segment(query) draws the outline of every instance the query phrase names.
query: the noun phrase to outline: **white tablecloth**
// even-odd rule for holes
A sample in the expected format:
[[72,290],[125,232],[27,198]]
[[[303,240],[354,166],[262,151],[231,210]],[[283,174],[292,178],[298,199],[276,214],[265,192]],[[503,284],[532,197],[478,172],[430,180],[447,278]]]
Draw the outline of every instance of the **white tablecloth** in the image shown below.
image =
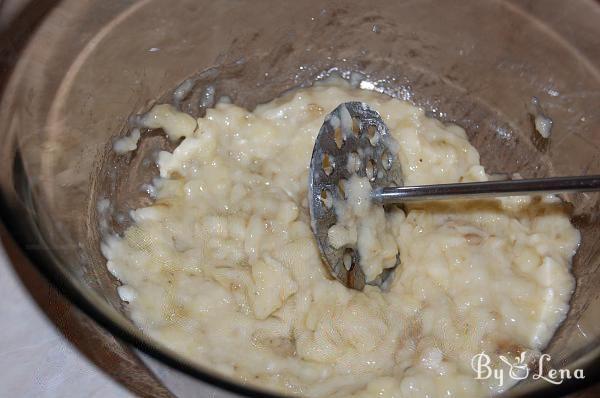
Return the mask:
[[[0,246],[0,396],[15,398],[25,397],[46,398],[54,397],[66,398],[95,397],[110,398],[131,397],[131,393],[100,370],[71,344],[45,315],[32,297],[25,286],[34,287],[38,293],[50,292],[50,288],[41,276],[31,266],[18,265],[18,274],[8,259],[4,249]],[[21,278],[26,279],[24,284]]]

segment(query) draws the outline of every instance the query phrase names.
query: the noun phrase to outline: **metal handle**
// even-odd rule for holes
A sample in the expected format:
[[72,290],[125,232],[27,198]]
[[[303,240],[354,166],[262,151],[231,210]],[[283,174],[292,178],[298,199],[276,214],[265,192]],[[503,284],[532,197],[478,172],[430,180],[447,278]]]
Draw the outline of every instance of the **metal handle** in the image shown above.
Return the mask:
[[373,191],[372,196],[373,201],[382,204],[399,203],[409,201],[438,200],[465,198],[508,196],[532,194],[589,191],[600,191],[600,175],[593,175],[589,176],[561,177],[515,180],[444,184],[380,188]]

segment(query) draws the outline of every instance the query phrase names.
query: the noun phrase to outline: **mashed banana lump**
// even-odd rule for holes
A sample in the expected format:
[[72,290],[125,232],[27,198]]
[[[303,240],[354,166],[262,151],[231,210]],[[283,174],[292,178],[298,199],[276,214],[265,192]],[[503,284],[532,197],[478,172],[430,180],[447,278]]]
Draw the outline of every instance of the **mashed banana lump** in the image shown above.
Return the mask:
[[405,185],[484,181],[488,179],[475,148],[470,145],[463,129],[426,117],[423,110],[403,101],[332,80],[297,90],[250,111],[228,103],[219,103],[198,120],[167,105],[157,105],[142,119],[147,127],[163,129],[172,139],[183,139],[175,151],[159,153],[160,178],[155,180],[156,200],[151,206],[130,211],[134,224],[121,236],[108,236],[101,246],[111,273],[123,283],[118,290],[136,324],[148,335],[186,357],[243,382],[293,394],[315,397],[362,397],[483,396],[504,390],[492,380],[476,380],[470,363],[475,354],[484,352],[491,356],[493,367],[501,368],[500,354],[512,358],[524,352],[533,357],[543,349],[565,316],[575,283],[569,267],[579,242],[579,234],[569,220],[559,200],[552,196],[414,203],[378,215],[376,228],[384,228],[385,241],[368,241],[377,265],[368,272],[375,273],[389,264],[387,252],[400,252],[400,262],[388,292],[368,284],[362,292],[351,290],[332,279],[322,262],[311,230],[307,201],[308,169],[314,141],[326,114],[345,101],[363,101],[379,112],[397,142]]

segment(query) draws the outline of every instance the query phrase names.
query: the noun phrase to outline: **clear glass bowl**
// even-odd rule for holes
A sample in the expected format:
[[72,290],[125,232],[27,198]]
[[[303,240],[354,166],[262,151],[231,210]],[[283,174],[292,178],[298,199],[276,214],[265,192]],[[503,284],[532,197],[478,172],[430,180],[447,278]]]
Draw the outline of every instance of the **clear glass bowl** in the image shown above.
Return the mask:
[[[154,100],[171,101],[173,89],[193,75],[194,91],[177,105],[193,114],[203,114],[203,91],[211,84],[218,95],[228,95],[234,102],[250,108],[296,86],[308,84],[323,72],[335,67],[342,72],[361,71],[382,90],[417,103],[436,117],[465,127],[488,172],[517,172],[526,177],[600,173],[600,8],[597,2],[529,1],[315,1],[246,0],[234,1],[183,0],[177,2],[108,0],[101,2],[69,0],[37,2],[27,7],[4,33],[3,59],[9,64],[0,77],[2,99],[0,110],[0,190],[2,221],[25,255],[95,320],[132,346],[154,372],[174,393],[194,395],[209,391],[219,396],[262,395],[257,386],[242,386],[210,370],[188,362],[141,333],[128,318],[115,290],[118,282],[109,275],[99,249],[101,220],[108,229],[119,232],[128,223],[118,216],[148,200],[138,189],[157,171],[148,160],[155,150],[169,145],[158,133],[144,138],[139,151],[119,158],[111,151],[113,139],[127,132],[129,117],[147,109]],[[569,315],[547,348],[555,368],[584,368],[586,380],[570,380],[556,386],[540,380],[527,380],[506,395],[563,394],[595,380],[598,374],[600,331],[600,202],[597,194],[570,194],[574,222],[584,236],[572,269],[578,280]],[[554,122],[550,141],[543,141],[534,130],[532,99],[535,95]],[[100,198],[109,198],[114,207],[108,217],[99,214],[96,204]]]

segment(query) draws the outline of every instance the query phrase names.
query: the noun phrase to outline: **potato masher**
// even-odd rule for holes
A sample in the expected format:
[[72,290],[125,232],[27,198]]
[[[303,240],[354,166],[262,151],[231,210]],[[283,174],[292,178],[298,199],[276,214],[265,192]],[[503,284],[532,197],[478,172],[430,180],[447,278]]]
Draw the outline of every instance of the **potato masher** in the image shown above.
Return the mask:
[[[372,190],[371,199],[375,204],[382,205],[411,201],[440,200],[568,192],[600,190],[600,175],[512,180],[415,186],[403,186],[401,166],[397,158],[398,146],[378,113],[362,102],[348,102],[341,104],[326,117],[316,139],[310,164],[309,179],[309,205],[312,229],[316,237],[321,255],[335,277],[347,287],[362,290],[365,285],[365,276],[359,264],[360,258],[357,247],[341,247],[336,249],[328,243],[328,229],[335,224],[337,217],[332,204],[345,200],[343,183],[354,174],[369,179]],[[391,269],[387,269],[369,284],[382,285],[391,273]],[[396,265],[400,261],[398,255]]]

